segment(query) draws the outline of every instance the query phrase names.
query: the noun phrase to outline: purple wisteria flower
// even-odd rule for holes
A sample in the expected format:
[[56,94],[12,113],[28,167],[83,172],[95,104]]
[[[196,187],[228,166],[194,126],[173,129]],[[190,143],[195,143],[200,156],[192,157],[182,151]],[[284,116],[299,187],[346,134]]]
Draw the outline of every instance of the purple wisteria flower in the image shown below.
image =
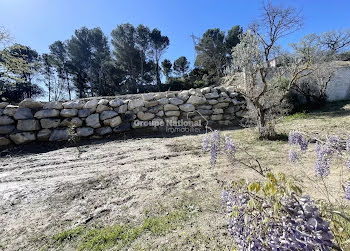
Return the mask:
[[341,147],[340,138],[338,136],[334,135],[332,136],[330,136],[328,140],[333,149],[338,150],[336,151],[341,151]]
[[220,149],[220,135],[218,131],[216,130],[213,132],[211,145],[210,152],[210,160],[211,166],[215,166],[217,159],[218,153]]
[[315,149],[317,157],[315,165],[315,169],[316,175],[323,177],[325,177],[329,175],[330,173],[330,156],[332,155],[333,151],[331,147],[327,144],[325,144],[317,143]]
[[288,141],[290,145],[298,145],[300,146],[300,150],[304,152],[307,150],[309,141],[299,132],[297,131],[291,131],[289,134]]
[[235,144],[231,138],[227,137],[225,137],[225,151],[227,156],[229,160],[233,160],[234,159],[235,151],[236,153],[236,148]]
[[347,185],[345,189],[345,195],[346,193],[345,198],[348,200],[350,200],[350,180],[349,182],[348,180]]
[[205,152],[207,151],[209,147],[210,135],[207,133],[203,139],[202,144],[202,151]]
[[294,149],[290,149],[289,154],[289,159],[292,164],[295,164],[299,159],[299,157],[297,153]]

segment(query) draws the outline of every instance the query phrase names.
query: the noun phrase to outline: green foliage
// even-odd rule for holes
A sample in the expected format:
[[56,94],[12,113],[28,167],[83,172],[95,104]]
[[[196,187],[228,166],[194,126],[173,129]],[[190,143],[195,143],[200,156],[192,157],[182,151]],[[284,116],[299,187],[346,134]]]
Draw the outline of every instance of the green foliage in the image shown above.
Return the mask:
[[180,57],[174,61],[174,70],[177,74],[182,76],[184,78],[186,72],[188,72],[190,64],[185,56],[182,56]]
[[84,229],[84,227],[82,226],[78,226],[78,227],[67,230],[59,233],[53,236],[54,243],[61,244],[66,241],[69,241],[77,237],[83,233]]
[[117,224],[110,226],[87,228],[81,226],[64,231],[53,236],[54,243],[57,245],[61,245],[67,242],[78,242],[78,250],[93,250],[95,251],[113,248],[113,250],[121,250],[129,246],[132,242],[143,234],[148,232],[153,235],[158,236],[165,235],[170,231],[178,227],[180,223],[188,219],[190,211],[183,209],[172,211],[165,215],[157,216],[146,216],[145,220],[140,225],[122,224]]
[[161,64],[163,73],[166,77],[168,79],[172,71],[172,64],[170,60],[166,59],[164,59]]
[[299,113],[295,113],[291,115],[285,116],[284,119],[287,123],[288,122],[295,120],[301,119],[305,119],[309,118],[309,115],[307,113],[303,112]]

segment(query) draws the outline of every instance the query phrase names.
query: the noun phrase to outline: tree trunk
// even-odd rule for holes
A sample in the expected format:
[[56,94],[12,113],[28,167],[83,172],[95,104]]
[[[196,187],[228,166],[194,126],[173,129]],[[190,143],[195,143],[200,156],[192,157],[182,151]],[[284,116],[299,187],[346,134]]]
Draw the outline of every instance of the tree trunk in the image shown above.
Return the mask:
[[70,83],[67,71],[66,73],[66,77],[68,92],[69,96],[69,100],[71,100],[71,94]]
[[159,71],[159,65],[157,61],[156,64],[156,76],[157,84],[160,85],[161,85],[161,81]]

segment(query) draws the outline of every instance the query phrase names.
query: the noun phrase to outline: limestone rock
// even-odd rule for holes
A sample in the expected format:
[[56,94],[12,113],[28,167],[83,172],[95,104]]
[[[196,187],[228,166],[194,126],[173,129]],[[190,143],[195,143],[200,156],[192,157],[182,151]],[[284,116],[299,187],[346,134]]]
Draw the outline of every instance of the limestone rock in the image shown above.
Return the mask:
[[239,111],[240,107],[238,106],[232,106],[228,107],[225,111],[225,113],[233,114],[238,111]]
[[66,118],[70,117],[74,117],[77,116],[78,112],[78,110],[76,109],[62,109],[60,113],[61,116]]
[[162,105],[159,105],[155,106],[149,109],[148,112],[155,113],[159,112],[159,111],[163,110],[163,106]]
[[91,99],[93,100],[89,100],[88,103],[87,101],[83,107],[88,109],[92,109],[97,107],[99,101],[96,99]]
[[18,144],[23,144],[28,143],[34,141],[35,141],[36,138],[35,133],[31,132],[21,132],[19,133],[11,134],[9,137],[14,143],[20,145]]
[[5,146],[11,144],[11,141],[8,139],[4,137],[0,137],[0,146]]
[[229,103],[218,103],[213,106],[214,109],[219,108],[224,108],[229,106]]
[[203,88],[200,90],[202,94],[206,94],[211,92],[211,87],[206,87],[204,88]]
[[13,125],[2,125],[4,126],[0,126],[0,134],[9,134],[13,131],[15,130],[15,126]]
[[122,114],[127,112],[127,108],[128,108],[127,104],[124,104],[118,107],[118,113],[121,113]]
[[215,108],[217,109],[213,109],[213,114],[220,114],[224,113],[224,110],[220,108]]
[[208,104],[210,105],[214,105],[218,103],[220,103],[215,99],[210,99],[212,100],[208,100]]
[[112,118],[110,122],[110,125],[112,128],[117,126],[121,124],[122,122],[121,117],[119,116]]
[[146,101],[145,104],[146,109],[147,108],[156,106],[160,103],[157,101]]
[[109,104],[110,106],[116,108],[114,107],[118,107],[124,104],[124,101],[120,99],[116,99],[109,102]]
[[29,108],[33,109],[42,108],[43,106],[44,105],[40,102],[32,100],[34,99],[27,98],[25,99],[19,103],[19,107],[25,108]]
[[156,113],[157,116],[162,117],[164,116],[164,111],[160,111]]
[[13,116],[14,116],[14,115],[16,112],[18,108],[18,106],[10,105],[6,106],[6,107],[3,112],[4,115]]
[[80,118],[84,118],[88,117],[91,113],[90,109],[84,108],[86,109],[81,109],[78,111],[78,115]]
[[154,94],[148,93],[146,93],[142,95],[144,101],[149,101],[153,99],[154,99]]
[[123,120],[126,121],[130,121],[135,120],[137,116],[131,111],[127,111],[123,116]]
[[40,130],[41,128],[39,121],[34,119],[31,119],[27,120],[18,120],[17,127],[18,130],[23,131],[33,131]]
[[159,104],[163,105],[168,104],[169,104],[169,99],[167,98],[162,98],[158,100]]
[[63,108],[68,109],[79,109],[83,108],[84,104],[85,103],[81,100],[77,100],[73,101],[70,101],[63,103]]
[[37,135],[37,139],[40,141],[48,141],[50,137],[51,133],[51,130],[49,129],[43,129],[39,131]]
[[197,96],[196,95],[192,95],[187,101],[187,103],[195,105],[200,105],[206,103],[206,98]]
[[29,119],[33,119],[33,115],[31,110],[30,108],[26,108],[20,107],[20,109],[19,107],[14,115],[14,118],[17,120]]
[[114,111],[103,111],[100,116],[100,119],[103,120],[109,119],[114,117],[118,115],[118,113]]
[[166,93],[166,98],[175,98],[175,94],[173,93]]
[[191,104],[184,104],[179,106],[180,110],[187,112],[191,112],[195,110],[195,106]]
[[178,94],[177,98],[178,98],[184,101],[184,102],[188,100],[189,98],[188,92],[187,94],[183,94],[183,92],[182,92]]
[[175,105],[171,104],[168,104],[164,105],[164,111],[175,111],[179,110],[179,107]]
[[144,100],[142,99],[133,99],[135,100],[130,100],[128,103],[128,110],[130,110],[130,111],[138,107],[140,107],[144,106]]
[[97,129],[96,131],[98,135],[102,136],[107,135],[112,133],[112,128],[108,126],[109,127],[102,127]]
[[38,119],[46,118],[50,118],[59,117],[60,113],[59,110],[53,109],[47,109],[45,110],[41,110],[35,113],[34,117]]
[[101,126],[99,118],[99,114],[93,114],[89,116],[88,116],[85,121],[86,121],[86,125],[89,127],[96,128],[102,127]]
[[164,113],[166,114],[165,115],[169,117],[174,116],[180,116],[180,111],[168,111]]
[[218,120],[222,120],[223,119],[223,115],[221,114],[216,114],[218,115],[213,115],[211,116],[211,120],[217,121]]
[[65,129],[57,129],[53,130],[53,131],[50,136],[49,141],[65,141],[69,139],[69,137],[68,128],[63,128]]
[[149,113],[139,112],[138,111],[137,116],[140,120],[147,121],[152,119],[156,116],[152,113]]
[[210,105],[201,105],[203,106],[198,106],[198,109],[209,110],[213,109],[212,108],[212,106]]
[[205,94],[205,97],[208,99],[215,99],[219,98],[219,94],[216,92],[213,92]]
[[200,90],[196,89],[192,89],[194,88],[191,89],[188,91],[189,95],[193,95],[202,96],[202,94]]
[[161,99],[166,97],[166,94],[164,93],[157,93],[156,95],[155,93],[154,99],[157,100]]
[[181,99],[177,98],[169,98],[170,103],[174,105],[180,105],[184,103],[185,102]]
[[0,125],[9,125],[14,123],[14,120],[8,116],[7,115],[4,115],[0,116]]
[[80,118],[76,117],[71,117],[73,118],[67,118],[63,120],[60,124],[60,126],[67,127],[81,127],[83,123],[83,122]]
[[51,128],[55,128],[59,126],[61,121],[60,119],[56,119],[44,118],[46,119],[42,119],[40,120],[41,126],[42,128],[46,129]]
[[90,136],[94,133],[94,129],[90,127],[80,127],[82,128],[77,128],[77,135],[80,137],[86,137]]
[[109,104],[109,100],[105,99],[101,99],[100,101],[99,99],[98,105],[108,105]]
[[226,102],[230,103],[231,101],[232,100],[228,97],[221,97],[217,99],[219,103],[222,102]]
[[44,109],[56,109],[60,110],[64,108],[63,107],[62,103],[57,101],[52,101],[54,102],[49,102],[44,105],[43,108]]
[[112,108],[108,106],[103,104],[99,104],[96,109],[97,114],[98,113],[102,113],[104,111],[112,110]]

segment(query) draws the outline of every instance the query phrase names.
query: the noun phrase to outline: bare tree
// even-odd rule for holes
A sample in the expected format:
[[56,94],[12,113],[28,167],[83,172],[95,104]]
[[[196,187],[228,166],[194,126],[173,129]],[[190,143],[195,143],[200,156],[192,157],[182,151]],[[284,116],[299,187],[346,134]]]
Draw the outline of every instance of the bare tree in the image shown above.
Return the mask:
[[[234,71],[239,70],[243,70],[245,78],[244,86],[239,88],[245,97],[250,107],[251,113],[258,127],[259,133],[261,137],[266,138],[272,136],[274,132],[273,126],[269,125],[267,116],[275,107],[280,106],[280,102],[285,98],[283,94],[280,98],[275,94],[281,87],[278,83],[279,79],[274,76],[282,76],[282,74],[276,74],[273,72],[281,70],[277,68],[272,69],[271,64],[271,57],[277,57],[279,53],[277,44],[280,39],[300,29],[304,23],[299,11],[291,7],[275,6],[269,1],[264,3],[261,18],[250,26],[250,31],[246,32],[241,38],[241,42],[233,49],[232,58],[233,56],[232,66],[229,72],[229,76]],[[291,85],[288,82],[287,86]]]
[[335,54],[349,47],[350,47],[350,30],[332,30],[334,31],[330,31],[322,33],[319,37],[319,43],[323,46],[330,50],[331,54]]

